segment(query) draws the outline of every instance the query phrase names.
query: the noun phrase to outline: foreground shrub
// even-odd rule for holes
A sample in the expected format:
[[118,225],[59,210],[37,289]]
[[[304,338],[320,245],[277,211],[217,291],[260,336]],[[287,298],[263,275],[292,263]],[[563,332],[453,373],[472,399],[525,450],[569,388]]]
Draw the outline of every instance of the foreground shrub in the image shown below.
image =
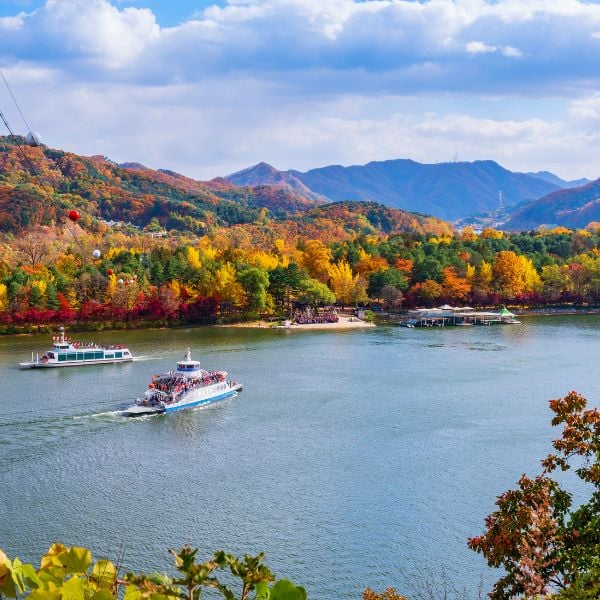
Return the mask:
[[[33,600],[115,600],[122,597],[126,600],[172,600],[179,599],[196,600],[200,598],[203,590],[209,588],[217,591],[225,600],[306,600],[306,590],[284,579],[275,582],[275,577],[263,562],[264,554],[239,558],[222,551],[215,552],[213,559],[203,562],[196,562],[197,550],[186,546],[177,551],[170,551],[174,556],[177,575],[173,577],[158,573],[146,574],[127,573],[124,578],[119,577],[118,570],[112,562],[102,559],[93,564],[91,551],[85,548],[75,547],[69,548],[61,544],[54,544],[42,558],[39,570],[30,564],[24,564],[18,558],[10,559],[0,550],[0,596]],[[233,580],[235,584],[226,584],[219,578],[225,572],[229,573],[228,581]]]
[[[489,597],[496,600],[520,597],[531,598],[543,598],[558,595],[562,598],[577,599],[600,598],[600,412],[595,408],[587,409],[587,399],[572,391],[566,397],[549,402],[555,415],[551,423],[555,426],[563,425],[562,436],[553,442],[555,452],[542,461],[543,471],[533,479],[524,474],[519,480],[517,489],[506,491],[495,501],[498,509],[486,518],[486,533],[469,540],[469,547],[483,554],[490,566],[504,569],[505,575],[497,581]],[[588,499],[577,508],[573,508],[572,494],[566,490],[550,475],[558,469],[565,471],[572,468],[585,485],[584,489],[591,491]]]

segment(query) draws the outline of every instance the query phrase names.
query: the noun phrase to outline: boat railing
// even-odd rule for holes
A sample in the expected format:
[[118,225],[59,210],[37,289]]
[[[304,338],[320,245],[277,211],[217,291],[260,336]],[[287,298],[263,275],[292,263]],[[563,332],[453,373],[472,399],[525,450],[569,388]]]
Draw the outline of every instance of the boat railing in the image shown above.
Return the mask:
[[[92,342],[65,340],[69,345],[76,349],[80,349],[84,350],[87,349],[118,350],[122,350],[127,348],[122,344],[115,344],[109,345],[103,344],[99,344]],[[61,348],[62,349],[68,350],[68,348]]]

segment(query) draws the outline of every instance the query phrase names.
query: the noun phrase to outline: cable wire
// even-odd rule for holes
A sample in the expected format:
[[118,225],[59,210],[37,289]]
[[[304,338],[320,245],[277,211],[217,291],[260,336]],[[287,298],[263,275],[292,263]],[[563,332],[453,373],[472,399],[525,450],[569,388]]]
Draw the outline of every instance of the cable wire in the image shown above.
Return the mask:
[[25,118],[23,113],[12,91],[4,74],[0,68],[0,74],[5,84],[22,119],[25,125],[28,132],[32,131],[26,119]]

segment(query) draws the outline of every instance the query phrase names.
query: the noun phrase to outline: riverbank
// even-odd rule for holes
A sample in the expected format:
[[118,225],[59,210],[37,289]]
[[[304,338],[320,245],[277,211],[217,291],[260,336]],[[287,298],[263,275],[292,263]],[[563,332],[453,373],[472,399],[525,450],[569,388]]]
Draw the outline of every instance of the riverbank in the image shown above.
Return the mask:
[[375,327],[373,323],[367,322],[352,316],[351,317],[340,315],[337,322],[325,323],[316,323],[298,324],[294,323],[284,326],[279,324],[279,322],[269,322],[264,320],[247,322],[242,322],[218,325],[218,327],[235,328],[250,328],[273,329],[278,328],[280,329],[307,330],[311,329],[316,330],[328,330],[351,329]]
[[540,308],[538,309],[513,309],[515,314],[519,316],[552,316],[575,315],[593,315],[600,314],[600,308],[579,309],[562,309]]
[[[259,321],[242,321],[227,323],[193,323],[184,321],[163,319],[157,320],[94,322],[63,322],[36,324],[0,324],[0,336],[39,334],[51,334],[56,332],[60,326],[65,326],[71,333],[86,332],[158,329],[179,329],[212,326],[234,328],[274,328],[279,322]],[[308,329],[325,330],[350,329],[374,327],[374,323],[363,321],[356,317],[340,315],[337,323],[291,324],[287,329]],[[554,309],[550,308],[528,309],[513,309],[513,312],[520,317],[537,316],[596,315],[600,314],[600,308],[574,309]],[[394,324],[396,316],[387,316],[378,315],[379,324],[387,325]]]

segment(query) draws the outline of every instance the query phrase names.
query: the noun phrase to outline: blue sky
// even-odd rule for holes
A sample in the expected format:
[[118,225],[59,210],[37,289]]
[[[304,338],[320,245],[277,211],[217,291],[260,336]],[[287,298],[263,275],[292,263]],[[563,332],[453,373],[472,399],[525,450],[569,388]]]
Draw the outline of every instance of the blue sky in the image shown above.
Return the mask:
[[[168,27],[177,25],[187,20],[199,11],[211,5],[223,5],[223,2],[207,0],[151,0],[147,1],[137,0],[124,1],[111,3],[120,8],[131,7],[137,8],[146,7],[152,10],[158,22],[161,26]],[[0,16],[11,16],[17,14],[22,11],[30,12],[43,6],[45,2],[44,0],[0,0]]]
[[[200,179],[226,174],[263,160],[279,168],[305,169],[328,164],[358,164],[391,158],[410,158],[423,162],[492,159],[515,171],[550,170],[565,178],[600,177],[600,2],[579,0],[237,0],[210,1],[0,0],[0,66],[20,101],[31,127],[41,132],[48,145],[84,154],[103,154],[117,161],[138,161],[155,168],[169,168]],[[0,106],[16,130],[24,128],[6,90],[0,87]]]

